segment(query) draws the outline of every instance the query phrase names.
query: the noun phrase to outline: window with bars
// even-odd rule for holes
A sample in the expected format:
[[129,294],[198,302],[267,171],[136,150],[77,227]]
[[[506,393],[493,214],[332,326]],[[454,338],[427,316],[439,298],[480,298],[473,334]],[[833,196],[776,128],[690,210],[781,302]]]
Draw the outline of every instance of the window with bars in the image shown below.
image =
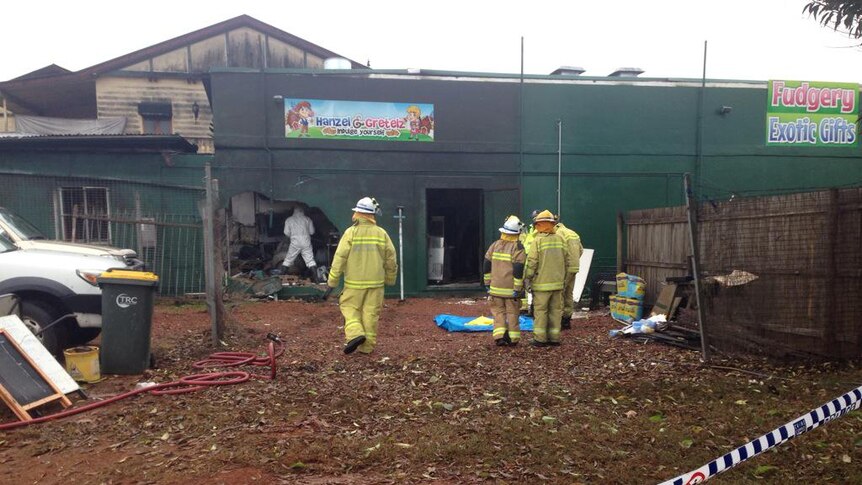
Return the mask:
[[109,220],[110,215],[109,190],[105,187],[61,187],[59,190],[61,231],[64,240],[74,242],[111,243],[111,230]]

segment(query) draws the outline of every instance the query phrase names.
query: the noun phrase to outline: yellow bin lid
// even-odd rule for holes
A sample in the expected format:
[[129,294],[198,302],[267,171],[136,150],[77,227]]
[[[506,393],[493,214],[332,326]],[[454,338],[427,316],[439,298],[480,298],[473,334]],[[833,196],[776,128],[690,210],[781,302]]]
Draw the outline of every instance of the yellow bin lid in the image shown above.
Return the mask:
[[102,279],[120,279],[135,280],[145,282],[159,282],[159,277],[155,274],[156,273],[130,270],[117,270],[111,269],[102,273],[99,278]]

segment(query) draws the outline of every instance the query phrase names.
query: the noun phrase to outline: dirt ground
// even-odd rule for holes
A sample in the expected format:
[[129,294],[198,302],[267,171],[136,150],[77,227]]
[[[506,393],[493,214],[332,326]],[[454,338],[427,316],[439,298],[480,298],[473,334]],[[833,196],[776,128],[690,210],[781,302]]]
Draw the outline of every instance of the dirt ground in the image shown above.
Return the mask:
[[[433,325],[434,314],[488,315],[484,300],[436,299],[387,300],[381,319],[378,347],[372,355],[343,355],[340,313],[335,303],[245,302],[230,307],[232,323],[221,350],[262,351],[267,331],[282,335],[288,344],[275,381],[257,380],[175,396],[142,395],[71,418],[0,433],[0,483],[288,483],[313,484],[396,483],[655,483],[695,468],[849,390],[862,383],[862,370],[855,364],[790,366],[753,358],[719,356],[713,364],[749,371],[703,367],[698,353],[662,345],[610,339],[606,334],[616,324],[601,312],[576,321],[559,348],[496,348],[489,334],[450,334]],[[862,413],[855,412],[785,444],[717,477],[716,483],[758,482],[861,483],[862,475]],[[144,376],[114,376],[84,387],[94,400],[130,389],[139,381],[166,382],[196,371],[191,364],[211,353],[207,315],[202,305],[161,302],[155,311],[153,345],[159,367]],[[13,421],[11,413],[3,409],[0,421]]]

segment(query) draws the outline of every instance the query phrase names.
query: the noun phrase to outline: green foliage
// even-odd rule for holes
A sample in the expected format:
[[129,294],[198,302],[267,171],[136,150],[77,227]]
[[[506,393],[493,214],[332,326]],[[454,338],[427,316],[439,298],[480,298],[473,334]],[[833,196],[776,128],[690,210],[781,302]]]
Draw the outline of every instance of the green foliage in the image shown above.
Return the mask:
[[648,418],[650,422],[657,423],[664,421],[665,417],[662,413],[656,413]]
[[768,476],[774,473],[778,470],[778,466],[766,465],[760,465],[754,470],[753,474],[759,478]]
[[807,13],[816,19],[821,25],[846,32],[850,36],[854,38],[858,38],[862,37],[862,0],[812,0],[807,3],[803,9],[803,13]]

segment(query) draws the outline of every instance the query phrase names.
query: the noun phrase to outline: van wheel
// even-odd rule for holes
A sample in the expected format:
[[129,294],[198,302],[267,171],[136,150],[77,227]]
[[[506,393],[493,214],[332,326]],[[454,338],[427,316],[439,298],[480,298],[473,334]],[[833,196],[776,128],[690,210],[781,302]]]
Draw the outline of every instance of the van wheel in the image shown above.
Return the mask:
[[[22,302],[21,307],[21,318],[24,324],[35,334],[40,330],[53,322],[63,314],[58,309],[47,303],[36,300],[27,300]],[[51,354],[60,355],[65,348],[67,348],[69,341],[68,322],[61,322],[37,336],[41,342]]]

